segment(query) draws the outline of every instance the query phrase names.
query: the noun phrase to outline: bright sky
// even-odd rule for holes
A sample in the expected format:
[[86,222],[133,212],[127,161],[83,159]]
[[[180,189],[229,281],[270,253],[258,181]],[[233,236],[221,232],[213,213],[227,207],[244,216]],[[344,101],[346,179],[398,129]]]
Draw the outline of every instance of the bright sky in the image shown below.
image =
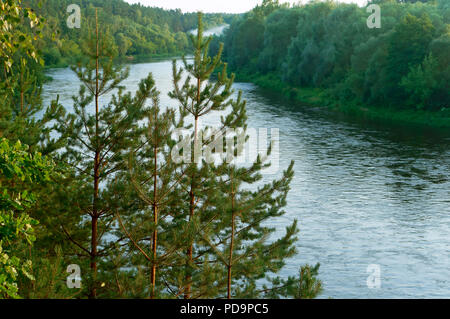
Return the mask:
[[[258,4],[262,3],[262,0],[124,0],[129,3],[140,3],[143,5],[155,7],[161,7],[167,9],[180,9],[184,12],[192,12],[196,11],[209,12],[217,12],[238,13],[247,12]],[[352,3],[356,3],[361,6],[366,4],[368,0],[337,0],[341,2]],[[281,0],[280,2],[298,3],[298,0]],[[303,3],[309,2],[306,0],[299,1]]]

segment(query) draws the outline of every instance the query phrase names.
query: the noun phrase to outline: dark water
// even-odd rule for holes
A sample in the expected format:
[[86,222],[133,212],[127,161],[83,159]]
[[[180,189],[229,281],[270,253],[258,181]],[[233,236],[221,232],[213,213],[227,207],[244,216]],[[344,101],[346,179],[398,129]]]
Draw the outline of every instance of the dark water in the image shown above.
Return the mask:
[[[295,177],[292,184],[285,216],[270,222],[281,230],[294,219],[299,219],[300,237],[298,244],[298,255],[290,260],[284,270],[285,275],[297,273],[299,265],[321,263],[320,276],[324,283],[323,297],[344,298],[377,298],[450,297],[450,134],[405,127],[400,129],[388,126],[378,126],[345,119],[340,119],[326,111],[297,107],[276,97],[271,96],[250,84],[236,83],[235,88],[243,91],[243,96],[248,102],[249,128],[280,128],[280,168],[286,168],[291,159],[295,160]],[[171,62],[162,62],[131,65],[130,77],[125,82],[126,88],[134,92],[140,79],[153,72],[161,97],[161,105],[176,106],[166,95],[171,88]],[[47,72],[54,80],[45,86],[45,96],[47,101],[59,94],[61,103],[70,111],[72,103],[70,97],[78,92],[79,83],[70,69],[58,69]],[[366,283],[368,277],[367,268],[371,264],[378,264],[380,269],[381,288],[369,289]],[[217,118],[210,118],[206,122],[215,122]],[[266,177],[273,178],[279,174]]]

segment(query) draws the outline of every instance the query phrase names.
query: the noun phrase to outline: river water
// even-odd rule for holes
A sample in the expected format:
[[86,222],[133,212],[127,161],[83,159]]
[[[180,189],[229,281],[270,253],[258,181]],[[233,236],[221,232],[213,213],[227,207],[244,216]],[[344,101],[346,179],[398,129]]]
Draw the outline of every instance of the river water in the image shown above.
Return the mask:
[[[300,231],[297,256],[289,260],[282,275],[296,275],[300,264],[321,262],[319,278],[324,282],[323,298],[450,298],[450,134],[417,128],[380,125],[339,117],[322,109],[306,107],[287,102],[247,83],[235,83],[234,88],[243,91],[243,96],[247,101],[248,125],[253,128],[278,128],[280,136],[280,168],[286,168],[291,160],[295,160],[295,175],[288,198],[287,215],[270,222],[281,232],[294,219],[298,219]],[[171,61],[130,65],[130,76],[124,83],[128,90],[135,91],[140,80],[152,71],[161,95],[161,105],[166,106],[177,106],[166,94],[172,89]],[[46,104],[59,93],[61,102],[70,112],[72,104],[71,96],[78,92],[79,82],[69,69],[54,69],[47,72],[54,80],[45,84],[44,93]],[[379,269],[380,288],[369,288],[367,281],[369,276],[368,267],[373,264]]]

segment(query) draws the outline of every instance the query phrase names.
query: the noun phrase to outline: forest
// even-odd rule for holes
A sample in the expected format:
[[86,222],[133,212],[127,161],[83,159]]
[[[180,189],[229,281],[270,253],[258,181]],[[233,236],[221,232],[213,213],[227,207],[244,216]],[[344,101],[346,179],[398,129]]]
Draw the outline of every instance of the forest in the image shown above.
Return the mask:
[[211,44],[211,53],[217,52],[219,42],[225,42],[224,59],[240,81],[251,81],[264,88],[276,91],[288,98],[312,105],[325,106],[342,111],[386,120],[397,119],[409,122],[449,128],[450,121],[450,2],[446,0],[418,1],[376,0],[368,2],[380,6],[380,28],[368,28],[367,21],[372,12],[367,12],[366,7],[332,1],[312,1],[306,4],[293,5],[281,4],[277,1],[267,0],[243,16],[236,17],[223,35]]
[[[112,6],[102,7],[103,1],[83,1],[84,26],[76,38],[63,31],[51,41],[49,34],[52,24],[63,19],[66,1],[47,1],[40,10],[34,10],[20,0],[0,0],[2,10],[0,22],[0,79],[0,298],[7,298],[255,298],[315,298],[322,290],[322,283],[317,277],[320,264],[299,266],[297,276],[278,276],[288,257],[295,255],[298,230],[296,219],[286,226],[282,236],[274,239],[274,228],[267,221],[285,214],[286,199],[293,176],[293,163],[275,180],[263,183],[261,170],[270,165],[263,154],[248,166],[237,165],[224,159],[220,162],[198,161],[187,152],[187,161],[174,161],[173,150],[180,141],[172,134],[179,128],[190,132],[183,138],[190,147],[203,149],[213,143],[215,136],[196,125],[205,114],[228,111],[221,121],[221,129],[247,128],[246,102],[232,88],[234,79],[221,59],[222,45],[215,56],[208,55],[211,38],[203,37],[203,17],[199,13],[194,24],[191,15],[182,15],[178,12],[126,5],[120,1],[111,1]],[[193,60],[183,59],[181,65],[173,62],[173,89],[169,96],[179,105],[177,109],[160,106],[160,93],[151,73],[142,79],[135,93],[124,91],[123,83],[130,70],[116,62],[119,54],[166,52],[187,47],[185,31],[197,26],[198,33],[189,37]],[[60,57],[68,62],[81,83],[79,91],[73,93],[73,113],[55,96],[50,106],[43,104],[39,65],[61,62]],[[236,135],[226,150],[236,155],[242,151],[234,144]],[[182,46],[174,45],[172,34],[182,36]],[[116,42],[122,38],[131,42],[128,50]],[[71,60],[74,54],[65,50],[74,51],[82,58]],[[208,81],[213,73],[218,74],[214,81]],[[140,24],[151,21],[155,23],[145,27]],[[210,24],[216,18],[204,17]]]
[[[96,7],[104,28],[108,29],[118,50],[117,55],[118,59],[140,60],[164,56],[162,57],[180,55],[192,49],[186,32],[196,28],[197,22],[197,17],[195,13],[183,13],[179,10],[165,10],[155,7],[146,7],[139,4],[130,5],[122,0],[43,0],[39,1],[33,0],[24,0],[23,3],[41,17],[45,17],[46,23],[42,30],[42,36],[35,45],[41,53],[47,67],[67,66],[73,60],[82,56],[79,39],[86,30],[82,28],[78,29],[70,29],[65,22],[69,16],[67,9],[71,4],[79,5],[83,14],[80,20],[85,21],[86,16],[92,16]],[[205,27],[209,28],[223,24],[230,20],[233,15],[223,14],[204,14]]]

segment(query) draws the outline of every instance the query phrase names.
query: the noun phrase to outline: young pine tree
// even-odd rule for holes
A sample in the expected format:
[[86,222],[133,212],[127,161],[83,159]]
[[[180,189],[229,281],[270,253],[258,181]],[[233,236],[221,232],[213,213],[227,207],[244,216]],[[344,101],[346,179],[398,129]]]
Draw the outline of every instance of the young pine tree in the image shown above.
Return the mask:
[[[85,50],[86,60],[72,68],[82,83],[78,97],[74,97],[74,113],[66,116],[59,123],[59,131],[68,142],[61,159],[75,169],[74,182],[69,184],[67,199],[74,208],[64,216],[73,221],[69,228],[62,222],[60,226],[68,241],[72,242],[79,256],[87,257],[89,261],[90,275],[87,292],[90,298],[97,298],[98,288],[102,286],[98,279],[98,265],[114,245],[115,238],[107,239],[105,235],[111,233],[116,213],[116,204],[108,200],[106,187],[114,177],[126,168],[126,152],[131,149],[139,149],[140,136],[142,129],[139,124],[147,113],[145,102],[155,94],[154,83],[151,75],[141,81],[139,88],[133,97],[130,93],[124,94],[121,83],[128,75],[128,70],[112,64],[116,49],[107,33],[100,30],[96,10],[95,32],[88,32]],[[108,103],[104,105],[103,96],[112,91],[118,91]],[[76,191],[69,186],[75,183],[81,184]],[[73,215],[79,215],[80,219],[75,219]]]
[[[197,37],[190,37],[195,50],[192,65],[183,58],[184,70],[188,75],[183,79],[183,68],[178,69],[175,62],[173,67],[174,89],[169,95],[178,101],[182,109],[191,115],[193,126],[189,141],[194,148],[189,161],[183,163],[187,175],[180,183],[185,191],[181,198],[187,205],[180,215],[174,217],[173,222],[179,224],[187,243],[185,269],[171,272],[171,278],[184,278],[178,282],[178,287],[184,287],[184,298],[259,297],[270,292],[273,296],[295,295],[296,278],[270,278],[267,274],[279,272],[284,265],[286,258],[294,256],[297,227],[296,221],[287,227],[285,235],[277,240],[268,240],[276,230],[266,224],[271,218],[279,217],[284,214],[283,208],[286,204],[286,198],[293,175],[293,162],[283,174],[282,178],[265,184],[262,181],[262,170],[270,165],[266,159],[271,150],[256,159],[249,167],[235,164],[232,159],[242,153],[242,139],[247,141],[245,102],[241,98],[241,93],[234,99],[232,87],[234,76],[227,78],[226,65],[221,62],[222,45],[214,58],[209,57],[207,48],[212,38],[204,39],[201,17],[199,13],[199,24]],[[221,117],[220,128],[213,130],[208,127],[200,128],[198,122],[201,117],[218,111],[229,111],[227,115]],[[204,153],[208,154],[212,151],[228,153],[218,163],[199,156]],[[258,280],[265,280],[273,284],[258,291]],[[231,138],[223,136],[229,129],[241,133]],[[210,80],[213,72],[222,67],[215,81]],[[228,144],[222,142],[228,140]]]
[[[232,93],[231,86],[234,78],[227,78],[226,65],[221,62],[222,44],[218,53],[213,59],[207,54],[211,38],[204,39],[203,34],[202,16],[199,12],[198,21],[198,29],[197,36],[191,35],[191,41],[194,48],[194,62],[191,64],[183,57],[184,70],[188,73],[182,84],[183,69],[178,69],[175,60],[173,66],[173,74],[174,90],[170,93],[171,97],[177,100],[184,111],[191,115],[194,123],[192,135],[193,151],[189,163],[185,163],[186,176],[182,182],[186,190],[185,198],[189,202],[187,216],[186,238],[187,242],[184,283],[178,285],[184,287],[184,298],[188,299],[192,297],[192,286],[196,284],[201,291],[196,294],[203,296],[208,290],[207,285],[201,284],[203,280],[194,278],[199,269],[198,264],[202,264],[204,256],[201,248],[196,256],[195,247],[199,246],[198,239],[198,224],[201,218],[198,214],[208,206],[208,196],[213,190],[208,182],[212,177],[208,165],[199,165],[199,153],[204,145],[199,137],[199,119],[212,112],[225,110],[232,102],[231,98]],[[210,82],[209,77],[222,65],[222,71],[215,82]],[[213,275],[214,271],[208,267],[208,274]],[[182,223],[183,218],[176,218]],[[207,275],[203,274],[203,279]]]
[[[175,212],[174,205],[179,205],[176,194],[181,193],[180,182],[186,173],[180,170],[180,165],[172,160],[171,152],[176,142],[172,136],[175,129],[183,127],[184,115],[182,110],[177,117],[175,110],[170,108],[161,112],[159,102],[159,92],[152,97],[152,105],[148,111],[143,136],[142,146],[138,151],[130,153],[129,164],[129,171],[122,176],[121,182],[115,184],[117,202],[123,201],[135,204],[129,205],[121,205],[123,212],[117,214],[122,233],[128,238],[131,250],[128,255],[131,262],[123,266],[142,268],[149,278],[141,284],[149,288],[144,289],[143,293],[152,299],[172,295],[164,288],[163,281],[166,267],[170,267],[177,263],[176,255],[181,251],[184,241],[176,241],[178,231],[172,222]],[[127,194],[127,189],[132,191]]]

